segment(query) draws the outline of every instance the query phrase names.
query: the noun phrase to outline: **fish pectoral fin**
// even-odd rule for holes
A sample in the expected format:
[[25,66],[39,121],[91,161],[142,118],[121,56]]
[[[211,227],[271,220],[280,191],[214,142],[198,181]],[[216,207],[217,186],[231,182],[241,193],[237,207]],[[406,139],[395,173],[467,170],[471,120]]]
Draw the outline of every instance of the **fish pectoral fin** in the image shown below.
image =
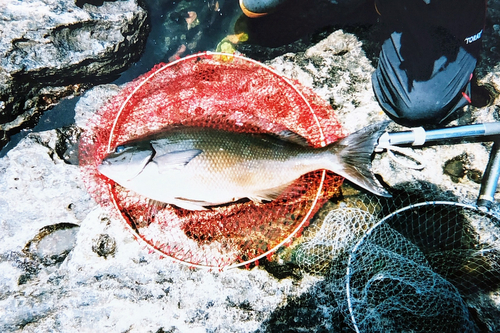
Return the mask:
[[158,172],[163,173],[167,172],[173,169],[178,169],[183,167],[188,164],[188,163],[202,152],[202,150],[196,149],[188,149],[190,150],[177,151],[171,152],[161,155],[153,157],[152,162],[158,166]]
[[292,183],[286,183],[288,184],[281,185],[276,187],[265,189],[255,193],[254,195],[248,197],[249,199],[255,203],[261,203],[264,201],[272,201],[279,197],[291,184]]
[[296,133],[289,130],[283,130],[276,134],[283,140],[297,144],[301,146],[308,147],[309,145],[307,139],[300,135]]

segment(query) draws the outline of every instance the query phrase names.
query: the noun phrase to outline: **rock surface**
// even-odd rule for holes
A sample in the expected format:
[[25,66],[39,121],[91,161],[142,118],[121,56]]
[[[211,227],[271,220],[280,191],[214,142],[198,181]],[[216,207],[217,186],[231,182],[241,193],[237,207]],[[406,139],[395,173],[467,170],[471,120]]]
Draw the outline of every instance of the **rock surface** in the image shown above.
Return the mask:
[[[75,112],[75,126],[30,134],[0,160],[0,303],[0,332],[76,331],[147,332],[335,332],[352,330],[338,290],[343,271],[333,271],[327,276],[315,276],[297,268],[294,260],[287,257],[291,250],[286,249],[274,256],[274,261],[248,270],[236,269],[219,272],[215,271],[193,270],[152,254],[128,232],[120,220],[114,219],[91,199],[82,181],[74,158],[78,133],[85,130],[87,121],[106,100],[115,96],[121,87],[112,84],[97,86],[87,91],[78,102]],[[360,37],[338,30],[304,52],[281,55],[268,63],[278,71],[313,89],[323,98],[330,101],[348,133],[373,122],[386,119],[371,93],[371,74],[374,69],[363,48]],[[479,188],[478,177],[468,176],[484,169],[490,145],[477,143],[428,147],[417,151],[428,166],[421,171],[404,168],[383,154],[378,154],[374,163],[375,169],[390,187],[404,187],[410,183],[418,191],[427,185],[434,191],[451,193],[449,197],[465,202],[474,202]],[[500,30],[493,27],[486,32],[485,54],[490,57],[479,69],[481,82],[490,84],[500,91],[500,65],[493,61]],[[487,331],[499,331],[500,292],[492,292],[488,306],[479,307],[481,300],[473,304]],[[470,110],[474,122],[495,121],[499,107],[493,106]],[[131,5],[132,1],[105,3],[101,9],[84,4],[83,10],[101,10],[118,3]],[[347,187],[345,191],[346,198],[360,193]],[[333,203],[328,203],[319,216],[333,208]],[[35,74],[42,62],[30,66]],[[50,246],[50,242],[59,242],[65,246]],[[399,126],[391,125],[391,130],[401,130]],[[493,14],[498,6],[492,3]]]
[[99,6],[83,3],[78,6],[71,0],[41,0],[13,1],[0,2],[0,146],[5,145],[9,135],[19,131],[23,128],[34,124],[43,112],[54,105],[62,98],[80,93],[84,87],[112,80],[138,58],[145,43],[148,29],[146,12],[135,0],[104,2]]

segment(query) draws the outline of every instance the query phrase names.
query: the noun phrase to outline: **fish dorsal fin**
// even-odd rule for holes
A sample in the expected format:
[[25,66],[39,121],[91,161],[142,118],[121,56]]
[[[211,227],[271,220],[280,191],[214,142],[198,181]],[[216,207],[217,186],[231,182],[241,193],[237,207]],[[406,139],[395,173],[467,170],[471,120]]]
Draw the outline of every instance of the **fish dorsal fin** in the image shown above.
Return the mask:
[[275,134],[277,136],[283,140],[286,141],[297,144],[304,147],[309,146],[307,139],[300,135],[290,130],[283,130]]
[[176,151],[170,152],[165,154],[159,155],[153,157],[152,162],[158,166],[158,172],[163,173],[167,172],[173,169],[179,169],[183,167],[188,164],[191,160],[200,154],[203,150],[195,149],[187,149],[189,150]]
[[260,203],[263,201],[272,201],[279,197],[291,184],[292,183],[289,183],[275,187],[265,189],[258,192],[254,193],[254,195],[248,197],[249,199],[255,203]]

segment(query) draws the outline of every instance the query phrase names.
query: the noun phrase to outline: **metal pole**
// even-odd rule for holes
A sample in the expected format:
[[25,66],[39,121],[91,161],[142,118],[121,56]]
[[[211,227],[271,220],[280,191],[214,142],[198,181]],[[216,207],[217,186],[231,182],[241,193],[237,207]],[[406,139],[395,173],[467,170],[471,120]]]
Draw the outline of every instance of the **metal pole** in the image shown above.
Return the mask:
[[500,122],[496,122],[494,123],[488,123],[468,125],[431,130],[426,131],[422,128],[415,128],[410,131],[403,132],[385,133],[379,138],[379,146],[384,147],[392,145],[398,145],[411,144],[415,146],[420,146],[427,142],[449,139],[460,138],[474,138],[478,137],[500,135]]
[[491,136],[497,136],[489,140],[494,142],[490,155],[488,163],[483,175],[481,187],[477,203],[478,207],[485,210],[489,210],[495,201],[494,198],[500,176],[500,121],[493,123],[485,123],[431,130],[426,131],[422,128],[415,128],[410,131],[403,132],[385,133],[380,137],[378,144],[379,151],[393,146],[410,144],[414,146],[421,146],[428,142],[450,139],[456,139],[477,138]]
[[487,166],[483,175],[482,182],[478,199],[477,206],[486,210],[490,209],[495,200],[494,197],[497,187],[500,174],[500,141],[498,138],[494,143],[492,148]]

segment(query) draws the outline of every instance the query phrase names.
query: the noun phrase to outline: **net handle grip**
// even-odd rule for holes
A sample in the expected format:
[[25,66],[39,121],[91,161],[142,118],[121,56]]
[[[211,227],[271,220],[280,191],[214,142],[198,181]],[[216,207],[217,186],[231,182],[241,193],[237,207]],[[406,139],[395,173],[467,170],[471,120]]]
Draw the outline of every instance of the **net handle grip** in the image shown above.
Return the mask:
[[494,197],[497,189],[498,183],[500,176],[500,138],[497,138],[494,142],[490,155],[489,160],[483,175],[479,195],[477,202],[477,206],[487,211],[490,209],[495,201]]
[[389,146],[402,145],[406,145],[410,144],[414,146],[421,146],[428,142],[432,142],[442,140],[458,138],[466,139],[467,138],[474,138],[500,135],[500,122],[491,122],[493,123],[488,123],[468,125],[430,130],[425,130],[423,127],[413,128],[409,131],[401,132],[384,133],[379,139],[377,148],[381,148],[382,149]]

